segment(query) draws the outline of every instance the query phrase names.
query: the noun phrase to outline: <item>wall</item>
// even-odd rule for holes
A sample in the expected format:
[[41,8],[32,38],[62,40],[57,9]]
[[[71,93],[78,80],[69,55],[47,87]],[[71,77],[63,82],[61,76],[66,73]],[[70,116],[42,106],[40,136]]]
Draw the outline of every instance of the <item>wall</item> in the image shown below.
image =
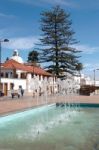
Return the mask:
[[10,84],[14,84],[14,90],[18,90],[19,86],[21,85],[25,91],[26,89],[26,80],[24,79],[14,79],[2,78],[1,81],[2,84],[3,82],[3,93],[4,91],[4,85],[7,84],[7,95],[9,95],[11,90],[10,87],[11,89]]

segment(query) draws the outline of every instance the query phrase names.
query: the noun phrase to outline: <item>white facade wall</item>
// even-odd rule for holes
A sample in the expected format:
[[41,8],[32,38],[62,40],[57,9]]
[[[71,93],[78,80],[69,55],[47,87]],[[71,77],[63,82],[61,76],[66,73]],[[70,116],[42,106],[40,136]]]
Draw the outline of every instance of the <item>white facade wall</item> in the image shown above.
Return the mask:
[[96,81],[95,84],[97,86],[99,86],[99,81]]
[[27,75],[26,86],[26,88],[28,92],[31,92],[31,88],[30,85],[32,77],[32,76],[29,72]]
[[85,84],[88,85],[92,85],[92,80],[88,77],[86,77],[85,80]]
[[7,70],[1,69],[1,71],[6,79],[6,72],[8,74],[8,78],[12,78],[13,76],[13,70],[11,69],[5,69]]
[[19,79],[21,77],[21,73],[24,73],[24,71],[18,70],[16,70],[16,73],[18,76]]
[[[8,93],[10,89],[10,84],[13,83],[14,85],[14,90],[18,90],[19,86],[21,85],[25,91],[26,89],[26,79],[15,79],[5,78],[1,78],[1,83],[3,83],[3,86],[6,82],[8,87]],[[4,85],[3,87],[3,92],[4,90]]]

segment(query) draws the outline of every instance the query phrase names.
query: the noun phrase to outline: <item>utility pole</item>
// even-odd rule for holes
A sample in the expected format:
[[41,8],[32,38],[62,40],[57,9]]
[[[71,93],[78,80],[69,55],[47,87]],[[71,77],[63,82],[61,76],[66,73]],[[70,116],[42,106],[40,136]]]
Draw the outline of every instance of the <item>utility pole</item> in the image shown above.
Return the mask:
[[1,43],[5,42],[9,42],[9,40],[7,39],[3,39],[5,40],[0,40],[0,95],[1,97],[2,90],[1,77]]

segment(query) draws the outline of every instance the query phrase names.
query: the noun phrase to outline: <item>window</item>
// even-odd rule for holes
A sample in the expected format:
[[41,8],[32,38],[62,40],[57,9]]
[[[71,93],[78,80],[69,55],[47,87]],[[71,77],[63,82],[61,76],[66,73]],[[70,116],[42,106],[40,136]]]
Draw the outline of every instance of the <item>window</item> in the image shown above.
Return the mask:
[[8,78],[8,73],[5,73],[5,77]]
[[1,73],[1,77],[4,77],[4,73],[2,71]]

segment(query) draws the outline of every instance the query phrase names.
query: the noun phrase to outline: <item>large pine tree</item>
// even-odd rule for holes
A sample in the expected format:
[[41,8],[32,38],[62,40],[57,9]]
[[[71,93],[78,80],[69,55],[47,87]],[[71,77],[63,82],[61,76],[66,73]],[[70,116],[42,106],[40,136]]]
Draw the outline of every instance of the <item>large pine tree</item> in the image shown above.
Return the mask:
[[40,40],[41,42],[40,54],[41,52],[40,58],[40,62],[42,63],[46,63],[46,67],[50,72],[54,73],[57,77],[61,77],[64,76],[68,71],[70,74],[74,74],[75,73],[77,64],[79,63],[77,53],[78,52],[74,47],[73,49],[72,45],[78,42],[74,39],[74,34],[75,34],[71,27],[72,23],[72,22],[70,19],[70,14],[66,12],[58,6],[56,6],[49,11],[45,11],[41,13],[41,24],[42,36]]

